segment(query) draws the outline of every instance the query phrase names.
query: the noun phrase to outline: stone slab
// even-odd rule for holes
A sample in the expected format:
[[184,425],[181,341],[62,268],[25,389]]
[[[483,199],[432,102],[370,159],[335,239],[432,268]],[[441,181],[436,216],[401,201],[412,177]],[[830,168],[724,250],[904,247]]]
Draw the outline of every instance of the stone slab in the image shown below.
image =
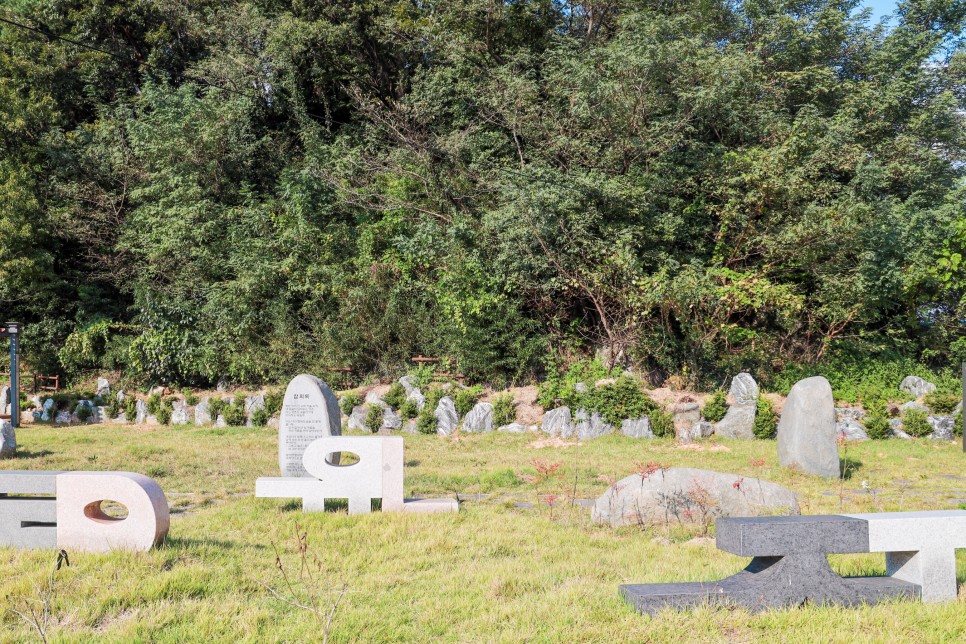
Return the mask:
[[55,495],[57,490],[57,475],[64,473],[60,471],[37,471],[7,470],[0,472],[0,494],[31,495]]
[[299,476],[306,477],[310,476],[303,466],[303,455],[310,444],[317,439],[329,436],[337,436],[341,434],[341,419],[337,399],[328,385],[317,377],[307,374],[300,374],[290,382],[285,392],[280,419],[279,436],[279,464],[280,472],[283,477]]
[[716,542],[719,549],[741,556],[759,557],[764,556],[784,556],[793,554],[812,553],[835,554],[869,552],[869,523],[861,519],[838,515],[798,515],[800,516],[724,518],[717,520]]
[[458,512],[459,508],[459,502],[455,499],[445,498],[431,499],[409,499],[405,500],[401,511],[411,513],[430,513],[453,512]]
[[25,548],[53,548],[57,546],[56,517],[57,510],[55,498],[3,496],[0,500],[0,546],[11,546]]

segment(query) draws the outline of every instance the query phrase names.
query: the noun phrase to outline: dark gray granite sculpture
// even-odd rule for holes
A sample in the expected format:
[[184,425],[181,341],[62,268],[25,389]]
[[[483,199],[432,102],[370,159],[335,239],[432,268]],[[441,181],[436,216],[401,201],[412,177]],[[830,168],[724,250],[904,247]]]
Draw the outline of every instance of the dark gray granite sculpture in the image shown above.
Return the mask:
[[681,609],[704,604],[740,605],[753,611],[802,605],[806,603],[846,605],[871,604],[895,598],[920,598],[921,586],[892,577],[870,577],[842,578],[832,570],[827,559],[828,554],[861,553],[870,551],[869,524],[866,520],[847,516],[806,516],[739,518],[726,518],[717,520],[717,545],[719,549],[753,559],[743,571],[720,581],[683,583],[622,585],[620,590],[625,600],[641,613],[655,614],[665,607]]

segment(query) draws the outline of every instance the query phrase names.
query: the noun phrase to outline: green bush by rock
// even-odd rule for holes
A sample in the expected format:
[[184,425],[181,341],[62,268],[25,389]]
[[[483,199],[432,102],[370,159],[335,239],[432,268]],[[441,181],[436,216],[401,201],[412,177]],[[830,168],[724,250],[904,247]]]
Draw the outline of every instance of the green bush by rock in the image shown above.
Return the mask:
[[868,415],[863,421],[866,432],[871,439],[887,439],[892,437],[892,429],[888,417],[882,412],[877,411]]
[[577,396],[572,408],[583,407],[590,412],[597,411],[607,423],[617,426],[624,420],[640,418],[655,410],[657,406],[642,390],[640,384],[635,378],[628,376],[621,376],[613,382],[594,387],[586,393]]
[[493,423],[495,427],[500,427],[515,422],[516,417],[516,413],[513,395],[508,392],[497,395],[492,400],[493,410]]
[[339,405],[340,409],[344,415],[349,416],[354,408],[362,404],[362,399],[357,393],[345,393],[339,400]]
[[906,411],[903,417],[903,430],[912,437],[921,437],[929,435],[933,430],[927,419],[927,413],[918,409],[911,409]]
[[402,384],[398,382],[394,382],[390,387],[386,394],[383,397],[384,402],[394,409],[400,409],[406,401],[407,394]]
[[759,396],[757,400],[756,414],[753,426],[753,431],[757,439],[772,439],[776,437],[779,417],[770,401],[763,396]]
[[415,400],[406,400],[399,408],[399,413],[402,420],[405,421],[418,417],[419,412],[418,406]]
[[935,414],[940,415],[949,415],[962,400],[960,395],[949,393],[932,392],[923,397],[924,404]]
[[650,424],[653,434],[657,437],[666,437],[675,435],[673,420],[673,415],[660,409],[656,409],[650,413]]
[[382,426],[383,422],[383,411],[381,407],[377,405],[370,405],[366,414],[365,423],[366,428],[373,434],[378,433]]
[[433,434],[437,433],[437,420],[433,412],[427,404],[417,418],[417,431],[422,434]]
[[721,390],[717,390],[706,403],[701,413],[702,417],[709,422],[716,423],[723,419],[727,412],[727,395],[725,391]]
[[452,395],[454,403],[456,408],[457,414],[461,417],[465,416],[475,405],[481,393],[481,388],[477,386],[472,387],[458,387]]

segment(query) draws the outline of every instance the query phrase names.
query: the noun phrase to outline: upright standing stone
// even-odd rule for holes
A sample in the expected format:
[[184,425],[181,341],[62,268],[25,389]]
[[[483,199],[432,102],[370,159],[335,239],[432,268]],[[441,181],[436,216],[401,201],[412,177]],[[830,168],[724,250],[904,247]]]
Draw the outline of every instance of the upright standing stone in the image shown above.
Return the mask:
[[[337,436],[341,434],[340,412],[336,396],[325,382],[314,376],[302,373],[290,382],[285,392],[280,420],[279,437],[279,463],[282,476],[310,477],[303,464],[303,456],[307,447],[316,439],[328,436]],[[334,457],[331,462],[338,463],[338,457]]]
[[621,429],[621,433],[632,438],[655,438],[650,426],[650,421],[648,415],[637,419],[627,419],[622,422]]
[[701,418],[700,408],[697,402],[681,402],[674,405],[672,410],[675,433],[679,440],[688,441],[692,439],[692,429],[696,423],[700,422]]
[[110,394],[110,383],[106,378],[100,377],[97,380],[97,384],[96,395],[98,396],[105,397]]
[[919,398],[926,394],[936,390],[936,385],[921,378],[916,376],[908,376],[903,379],[899,386],[900,390],[912,395],[916,398]]
[[0,387],[0,413],[4,413],[7,407],[10,402],[10,390],[9,386]]
[[759,391],[757,384],[751,375],[747,373],[741,373],[733,378],[729,393],[734,402],[728,409],[726,415],[715,427],[715,434],[726,438],[751,439],[755,438],[753,427],[756,414],[757,402]]
[[210,407],[209,398],[205,398],[196,406],[194,411],[195,423],[197,425],[206,425],[212,422]]
[[437,421],[437,433],[443,435],[449,435],[456,429],[459,419],[455,404],[451,397],[445,396],[439,402],[434,414]]
[[189,424],[190,419],[186,400],[175,400],[172,405],[172,411],[170,420],[170,424],[175,425]]
[[55,402],[53,398],[49,398],[45,400],[42,406],[42,410],[41,420],[46,422],[52,420],[52,416],[54,412],[55,406]]
[[264,394],[259,394],[254,396],[246,397],[245,402],[246,426],[250,427],[254,426],[252,415],[255,411],[265,408],[265,398]]
[[493,408],[491,403],[485,402],[481,402],[476,404],[470,412],[466,416],[463,421],[462,427],[463,431],[473,433],[483,433],[493,431]]
[[137,424],[142,424],[146,422],[148,414],[147,405],[145,400],[138,399],[136,403],[136,417],[134,421]]
[[568,437],[572,435],[574,431],[570,407],[565,406],[557,408],[545,413],[542,424],[542,431],[551,436]]
[[836,438],[836,420],[833,396],[831,386],[825,378],[817,376],[801,380],[793,386],[785,402],[777,432],[779,463],[784,466],[796,468],[806,473],[829,478],[839,478],[840,474],[838,448]]
[[0,459],[15,458],[17,448],[15,431],[11,423],[5,420],[0,422]]

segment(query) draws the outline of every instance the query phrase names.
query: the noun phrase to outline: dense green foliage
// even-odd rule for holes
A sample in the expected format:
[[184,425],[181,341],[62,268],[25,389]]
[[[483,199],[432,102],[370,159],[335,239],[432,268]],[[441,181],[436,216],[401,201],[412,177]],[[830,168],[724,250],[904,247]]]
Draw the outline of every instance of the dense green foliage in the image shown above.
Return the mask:
[[381,428],[383,423],[383,411],[381,407],[377,405],[368,405],[368,411],[367,411],[364,423],[366,428],[373,434],[377,433]]
[[863,421],[868,436],[873,439],[887,439],[892,437],[892,430],[888,418],[880,411],[876,410],[868,415]]
[[672,437],[676,434],[673,422],[673,416],[670,412],[666,412],[661,409],[655,409],[649,416],[652,433],[657,437]]
[[[95,49],[0,23],[0,297],[6,318],[24,321],[24,354],[34,370],[74,374],[89,369],[118,369],[143,382],[281,381],[301,372],[348,365],[363,373],[398,373],[414,354],[449,356],[468,377],[501,383],[525,379],[547,366],[598,354],[606,366],[635,366],[656,384],[677,373],[693,384],[713,384],[743,368],[766,380],[790,364],[818,370],[836,352],[894,356],[938,370],[966,357],[966,241],[964,123],[966,58],[960,36],[966,17],[964,0],[903,0],[892,29],[870,24],[857,0],[630,1],[579,3],[538,0],[498,3],[462,0],[447,3],[164,0],[17,0],[4,5],[2,16]],[[547,390],[540,395],[546,407],[562,392]]]
[[757,400],[755,419],[753,425],[753,431],[756,438],[761,439],[772,439],[776,437],[779,417],[772,404],[768,399],[763,396],[759,396]]
[[342,413],[347,416],[351,415],[354,408],[362,404],[362,399],[357,393],[345,393],[338,401],[339,406]]
[[934,413],[938,415],[946,415],[951,414],[956,407],[962,400],[962,396],[954,393],[944,393],[937,391],[928,394],[924,397],[923,401],[928,408]]
[[478,387],[468,387],[466,388],[457,388],[452,396],[457,413],[460,417],[464,416],[472,410],[482,392]]
[[505,392],[494,397],[492,402],[493,408],[493,425],[497,428],[516,422],[516,411],[513,393]]
[[406,401],[407,397],[404,387],[398,382],[394,382],[383,397],[384,402],[394,409],[400,409]]
[[932,433],[933,429],[928,421],[926,412],[918,409],[909,409],[903,416],[903,430],[912,437],[922,437]]
[[716,423],[722,420],[727,412],[727,395],[724,391],[719,389],[714,392],[702,409],[701,414],[704,419],[712,423]]
[[607,423],[617,426],[625,419],[636,419],[647,415],[657,409],[657,405],[643,392],[639,382],[632,377],[622,376],[611,383],[607,383],[596,386],[585,394],[581,395],[574,404],[579,407],[583,407],[590,412],[597,411]]

